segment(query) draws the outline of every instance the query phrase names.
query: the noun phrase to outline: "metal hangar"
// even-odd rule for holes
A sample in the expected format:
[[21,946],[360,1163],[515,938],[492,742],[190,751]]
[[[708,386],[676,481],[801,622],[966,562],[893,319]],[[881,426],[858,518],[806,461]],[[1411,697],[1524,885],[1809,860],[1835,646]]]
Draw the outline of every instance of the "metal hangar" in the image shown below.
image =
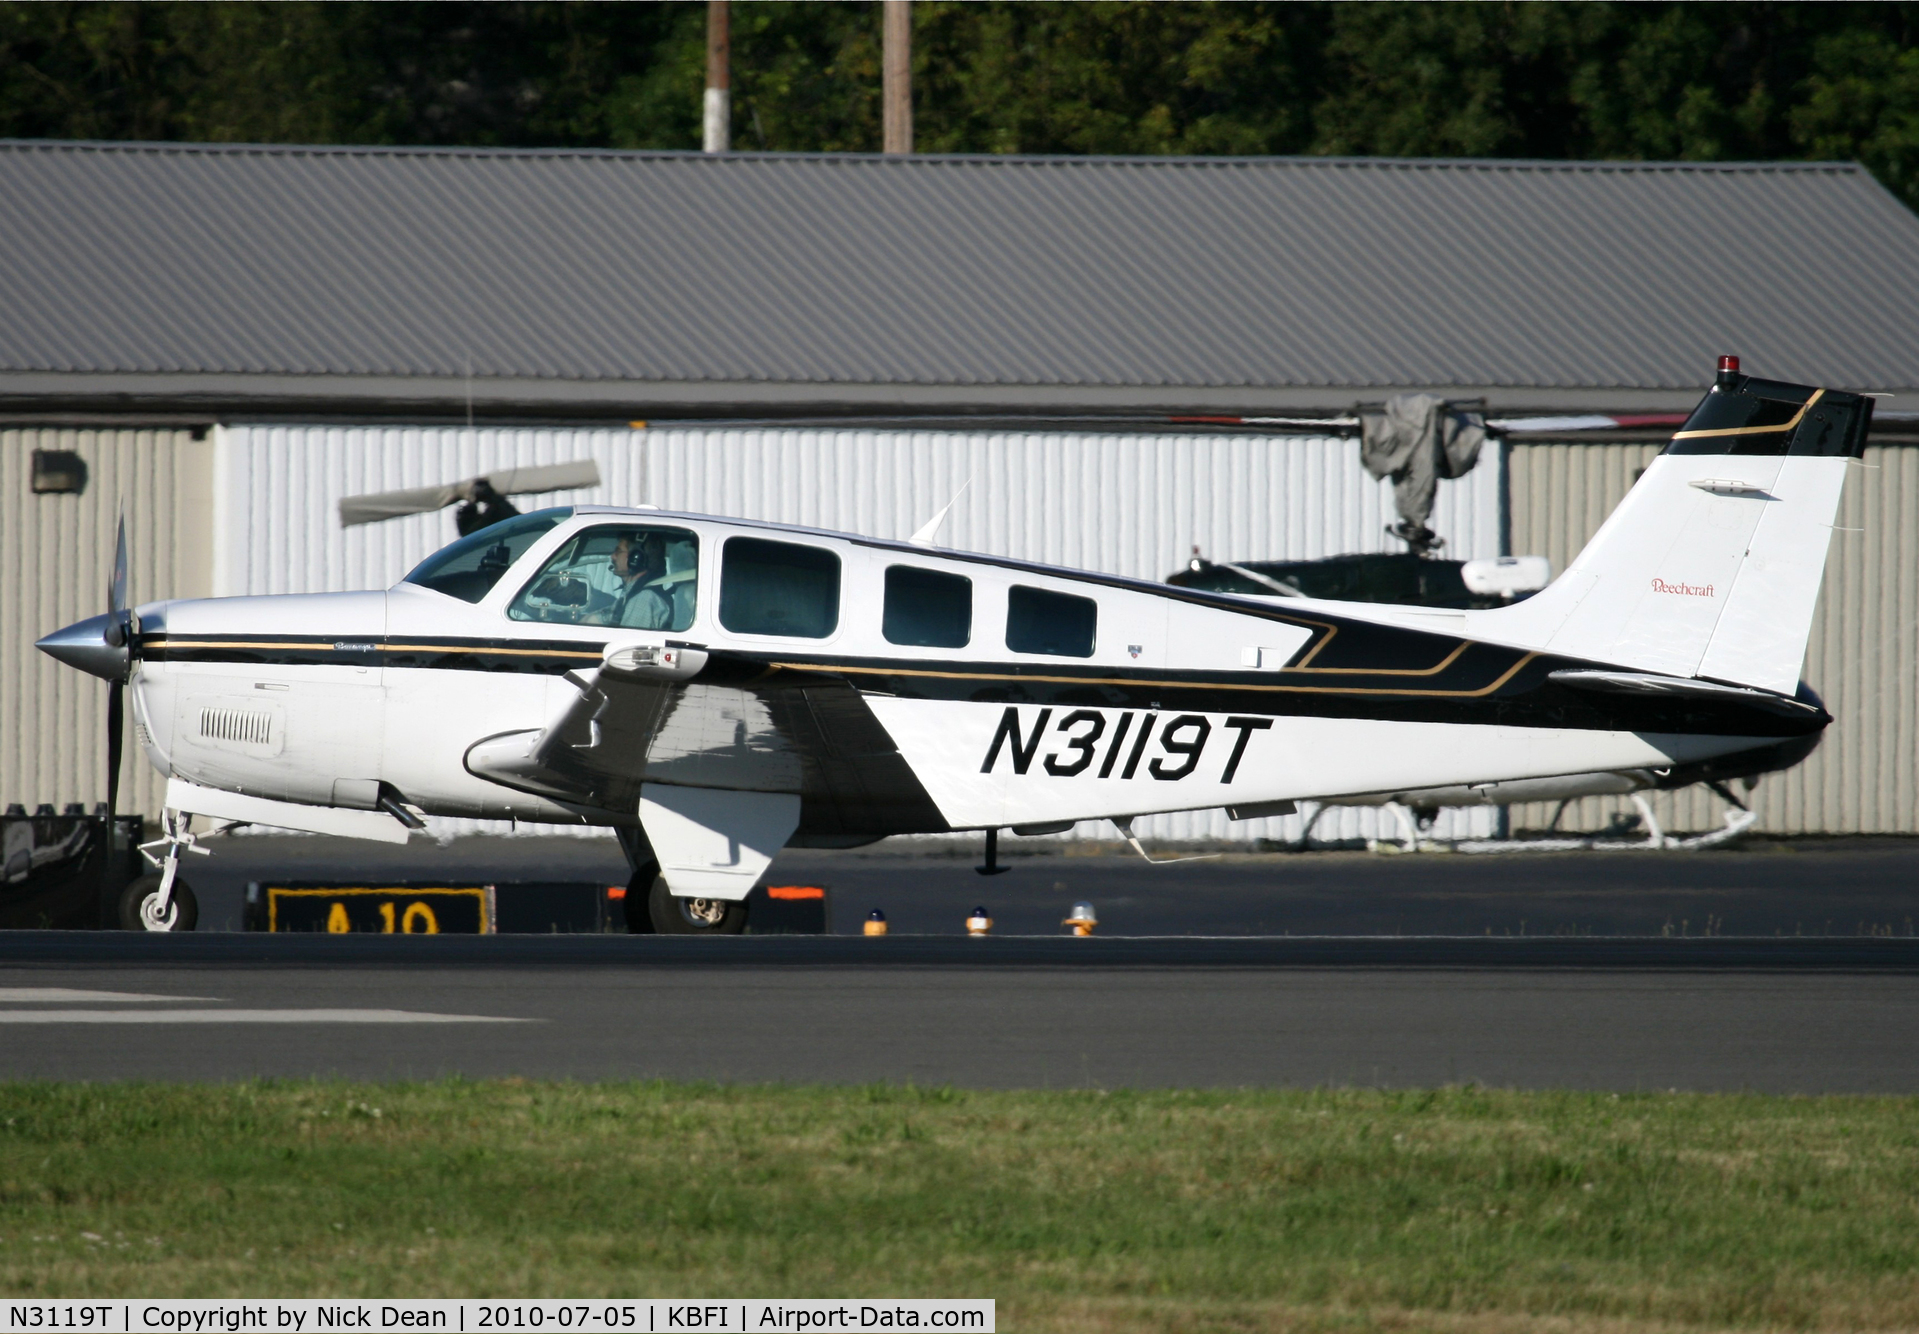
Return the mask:
[[[1386,486],[1365,474],[1343,416],[1409,389],[1483,401],[1490,416],[1566,420],[1503,439],[1466,478],[1444,484],[1433,525],[1457,557],[1539,552],[1563,567],[1664,440],[1653,417],[1689,409],[1722,350],[1761,373],[1885,393],[1868,457],[1872,484],[1850,488],[1805,671],[1839,720],[1813,759],[1755,792],[1763,828],[1777,832],[1919,832],[1919,538],[1919,220],[1854,164],[1671,164],[1333,159],[1140,159],[490,151],[0,141],[9,241],[0,259],[0,584],[10,591],[0,623],[0,801],[94,801],[105,791],[96,736],[105,692],[31,651],[37,635],[97,610],[119,506],[129,516],[135,598],[385,586],[453,533],[444,513],[343,530],[334,507],[343,496],[451,481],[508,466],[593,458],[603,483],[552,502],[646,503],[903,536],[960,494],[942,541],[956,546],[1159,579],[1190,557],[1293,559],[1395,548]],[[1158,838],[1286,836],[1295,817],[1230,825],[1216,812],[1139,825]],[[1704,827],[1713,816],[1684,793],[1661,798],[1668,828]],[[122,806],[153,811],[159,787],[133,763]],[[1372,834],[1375,814],[1353,810],[1322,836]],[[1611,805],[1594,798],[1568,819],[1603,825]]]

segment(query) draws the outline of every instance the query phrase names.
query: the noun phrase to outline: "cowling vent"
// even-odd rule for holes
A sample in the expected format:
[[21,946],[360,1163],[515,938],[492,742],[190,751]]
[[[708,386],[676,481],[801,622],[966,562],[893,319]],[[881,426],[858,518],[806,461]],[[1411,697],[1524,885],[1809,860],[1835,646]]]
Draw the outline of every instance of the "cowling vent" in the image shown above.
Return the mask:
[[200,735],[207,739],[247,745],[268,746],[272,741],[272,715],[266,712],[208,707],[200,711]]

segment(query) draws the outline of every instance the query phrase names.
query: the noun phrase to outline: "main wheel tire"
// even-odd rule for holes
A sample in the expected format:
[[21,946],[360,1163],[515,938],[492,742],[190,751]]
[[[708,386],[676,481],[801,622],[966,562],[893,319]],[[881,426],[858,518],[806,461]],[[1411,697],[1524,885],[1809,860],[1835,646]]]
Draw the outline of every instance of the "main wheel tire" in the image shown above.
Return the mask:
[[144,930],[182,932],[196,929],[198,912],[196,897],[185,879],[176,875],[172,887],[166,916],[162,919],[151,911],[162,881],[162,873],[154,872],[142,876],[130,882],[121,893],[118,908],[120,929],[132,931]]
[[743,902],[716,899],[682,898],[672,894],[663,876],[656,876],[647,897],[649,915],[655,931],[661,934],[684,935],[726,935],[743,933],[747,923],[747,905]]
[[649,861],[641,866],[630,879],[622,904],[625,925],[629,934],[654,934],[655,930],[650,911],[650,896],[653,885],[661,877],[657,862]]

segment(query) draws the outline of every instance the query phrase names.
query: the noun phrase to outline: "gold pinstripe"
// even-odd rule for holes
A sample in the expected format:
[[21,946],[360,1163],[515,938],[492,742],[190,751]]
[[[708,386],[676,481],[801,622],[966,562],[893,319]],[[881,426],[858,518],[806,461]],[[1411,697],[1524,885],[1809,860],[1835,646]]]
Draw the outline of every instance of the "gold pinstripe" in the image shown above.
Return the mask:
[[[793,670],[953,679],[1027,681],[1063,684],[1089,684],[1125,686],[1156,685],[1168,689],[1203,687],[1212,683],[1152,681],[1135,678],[1073,677],[992,672],[963,672],[782,662],[771,662],[770,667]],[[1260,692],[1422,696],[1460,698],[1479,698],[1500,688],[1539,654],[1528,652],[1489,685],[1475,690],[1447,690],[1294,685],[1253,683],[1218,683],[1236,689]],[[1327,634],[1300,664],[1281,672],[1382,677],[1426,677],[1438,674],[1457,661],[1473,641],[1461,640],[1444,659],[1431,667],[1416,669],[1321,668],[1305,666],[1337,632],[1337,627],[1326,625]],[[424,644],[392,644],[378,647],[380,652],[427,652],[445,654],[481,654],[599,659],[602,653],[551,649],[490,648]],[[181,641],[178,647],[335,651],[333,642],[300,643],[253,641]],[[174,646],[174,641],[157,641],[160,647]]]
[[380,652],[409,652],[458,653],[554,657],[570,657],[596,659],[602,658],[602,651],[585,652],[570,650],[466,647],[423,644],[393,644],[381,646]]
[[[1292,685],[1231,682],[1154,681],[1136,678],[1107,678],[1052,676],[982,672],[978,673],[785,662],[770,662],[771,667],[798,671],[990,681],[1027,681],[1077,685],[1156,686],[1165,689],[1192,689],[1215,685],[1219,688],[1276,693],[1325,693],[1359,695],[1396,695],[1459,698],[1484,697],[1500,688],[1540,654],[1529,651],[1490,684],[1474,690],[1451,690]],[[1317,669],[1349,671],[1357,669]]]
[[[602,656],[600,651],[581,651],[549,649],[494,648],[421,644],[373,645],[374,652],[429,652],[445,654],[483,654],[525,656],[570,657],[597,659]],[[306,643],[280,641],[196,640],[190,641],[154,640],[155,647],[187,649],[198,648],[304,650],[334,652],[337,646],[334,641]]]
[[1684,439],[1787,432],[1798,426],[1806,413],[1825,393],[1825,389],[1819,389],[1803,404],[1799,411],[1786,423],[1768,426],[1724,428],[1677,432],[1672,438],[1676,440]]

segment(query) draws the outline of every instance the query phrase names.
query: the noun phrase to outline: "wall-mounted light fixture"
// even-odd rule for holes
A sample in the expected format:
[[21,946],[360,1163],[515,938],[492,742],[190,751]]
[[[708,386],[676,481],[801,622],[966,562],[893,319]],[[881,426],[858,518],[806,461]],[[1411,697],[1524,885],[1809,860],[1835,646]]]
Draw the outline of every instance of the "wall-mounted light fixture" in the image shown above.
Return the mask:
[[83,458],[77,452],[61,450],[33,450],[31,466],[31,491],[36,494],[79,494],[84,491],[88,480],[88,468]]

